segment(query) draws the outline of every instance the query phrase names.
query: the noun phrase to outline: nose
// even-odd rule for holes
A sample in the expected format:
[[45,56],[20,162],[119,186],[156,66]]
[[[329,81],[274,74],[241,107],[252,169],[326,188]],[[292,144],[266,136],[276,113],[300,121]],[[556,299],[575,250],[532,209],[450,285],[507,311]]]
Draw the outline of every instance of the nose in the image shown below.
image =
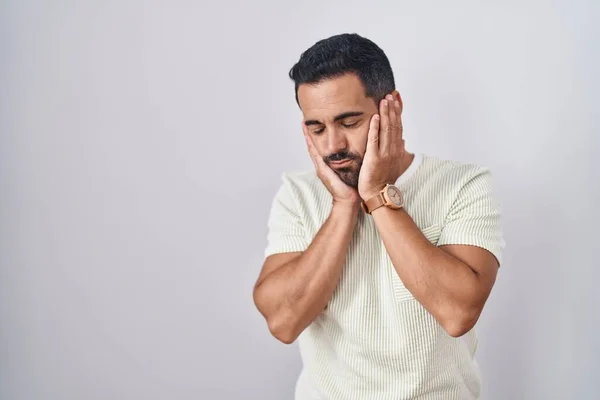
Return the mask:
[[327,155],[335,154],[336,153],[347,148],[347,142],[346,137],[343,132],[339,130],[334,128],[335,129],[329,129],[326,134],[326,145]]

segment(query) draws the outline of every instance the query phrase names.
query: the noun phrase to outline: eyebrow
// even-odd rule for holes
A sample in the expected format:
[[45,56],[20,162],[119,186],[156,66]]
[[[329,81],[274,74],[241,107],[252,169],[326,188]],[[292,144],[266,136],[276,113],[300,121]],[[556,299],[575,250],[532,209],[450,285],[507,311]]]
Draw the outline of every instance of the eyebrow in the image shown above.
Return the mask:
[[[361,116],[365,113],[364,112],[356,111],[351,111],[349,112],[345,112],[338,115],[334,117],[334,122],[336,122],[350,117]],[[317,120],[306,120],[304,124],[308,126],[311,125],[316,125],[323,124],[323,123]]]

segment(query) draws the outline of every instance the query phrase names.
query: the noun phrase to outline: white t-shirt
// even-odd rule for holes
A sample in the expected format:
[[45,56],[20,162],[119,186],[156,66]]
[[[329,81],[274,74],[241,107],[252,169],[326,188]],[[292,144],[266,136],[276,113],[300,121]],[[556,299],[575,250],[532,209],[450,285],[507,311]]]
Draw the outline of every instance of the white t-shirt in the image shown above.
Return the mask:
[[[298,339],[303,365],[296,387],[295,400],[326,400],[470,399],[478,399],[480,392],[479,370],[474,359],[477,343],[474,329],[459,338],[451,337],[405,287],[393,266],[372,217],[360,211],[340,281],[327,307],[302,333]],[[433,245],[461,244],[478,246],[488,250],[501,262],[505,245],[500,224],[500,208],[493,193],[489,169],[478,166],[440,159],[416,153],[413,162],[396,183],[403,193],[405,200],[405,209]],[[282,174],[283,183],[274,198],[268,223],[269,231],[265,256],[278,253],[304,251],[328,217],[332,206],[332,196],[313,171]]]

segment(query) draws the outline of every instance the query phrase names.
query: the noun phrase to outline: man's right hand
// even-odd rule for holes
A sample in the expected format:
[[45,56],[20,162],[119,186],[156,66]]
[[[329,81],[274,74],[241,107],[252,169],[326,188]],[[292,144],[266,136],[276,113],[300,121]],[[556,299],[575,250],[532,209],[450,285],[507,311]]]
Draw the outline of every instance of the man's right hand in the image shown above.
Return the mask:
[[360,197],[357,190],[343,182],[336,172],[325,163],[322,156],[318,152],[312,141],[310,134],[306,125],[302,122],[303,130],[309,153],[315,167],[317,175],[326,187],[328,191],[332,194],[334,203],[338,203],[355,206],[359,205],[360,201]]

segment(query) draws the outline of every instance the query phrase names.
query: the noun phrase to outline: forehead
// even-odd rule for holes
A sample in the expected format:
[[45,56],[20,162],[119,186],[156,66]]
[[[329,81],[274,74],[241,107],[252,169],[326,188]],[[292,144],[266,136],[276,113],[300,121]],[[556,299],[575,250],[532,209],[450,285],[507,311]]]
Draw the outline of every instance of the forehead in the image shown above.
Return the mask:
[[352,111],[366,111],[372,108],[376,109],[374,100],[367,97],[365,89],[359,78],[354,74],[347,74],[343,76],[324,80],[316,84],[303,84],[298,87],[298,98],[300,107],[304,115],[305,119],[316,119],[322,121],[330,120],[340,113]]

